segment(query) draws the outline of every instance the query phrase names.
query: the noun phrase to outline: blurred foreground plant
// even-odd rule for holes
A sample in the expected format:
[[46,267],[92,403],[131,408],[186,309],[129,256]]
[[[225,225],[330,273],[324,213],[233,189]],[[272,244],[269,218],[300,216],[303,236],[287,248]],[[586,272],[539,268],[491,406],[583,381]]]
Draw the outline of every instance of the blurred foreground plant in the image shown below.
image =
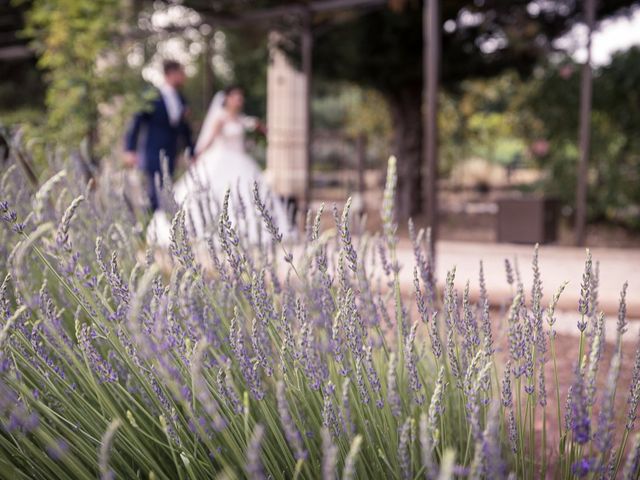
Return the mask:
[[[244,225],[229,221],[230,194],[219,217],[217,231],[194,249],[186,213],[180,210],[173,219],[170,269],[160,267],[150,249],[144,255],[135,220],[115,193],[84,190],[63,170],[32,193],[11,166],[2,179],[2,247],[7,255],[0,262],[0,472],[14,478],[151,478],[155,479],[230,478],[543,478],[548,475],[558,478],[639,478],[640,440],[633,427],[640,394],[640,352],[636,356],[630,392],[616,392],[622,357],[622,337],[626,329],[626,284],[622,293],[615,351],[603,390],[595,386],[604,344],[604,316],[597,311],[598,273],[589,255],[582,281],[580,352],[568,398],[561,399],[556,362],[555,308],[562,289],[545,306],[536,249],[531,293],[525,292],[520,274],[507,262],[507,279],[515,290],[506,321],[507,339],[502,343],[494,335],[482,264],[479,301],[471,301],[468,283],[461,296],[454,286],[455,270],[449,272],[441,300],[436,290],[428,233],[410,228],[415,253],[413,305],[401,288],[401,276],[409,274],[397,262],[394,205],[396,162],[391,158],[382,208],[383,232],[352,236],[348,201],[342,214],[335,209],[336,234],[319,230],[322,212],[309,213],[304,241],[280,249],[281,239],[259,194],[253,199],[273,239],[260,245],[250,244]],[[628,395],[627,425],[615,424],[614,395]],[[547,363],[554,373],[553,395],[548,395],[544,373]],[[549,416],[557,416],[559,427],[550,440],[546,424]]]

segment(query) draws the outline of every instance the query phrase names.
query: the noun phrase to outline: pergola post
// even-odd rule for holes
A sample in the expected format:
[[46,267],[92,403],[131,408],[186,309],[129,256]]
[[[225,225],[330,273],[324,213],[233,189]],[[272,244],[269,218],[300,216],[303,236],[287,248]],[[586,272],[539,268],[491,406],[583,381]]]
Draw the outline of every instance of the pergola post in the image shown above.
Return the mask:
[[212,62],[212,57],[214,53],[211,43],[212,43],[213,26],[209,26],[210,30],[204,33],[203,36],[203,75],[202,96],[203,100],[202,104],[206,110],[214,94],[214,72]]
[[311,106],[312,90],[312,56],[313,40],[311,20],[311,12],[307,12],[304,19],[301,42],[302,68],[305,83],[306,139],[306,163],[305,170],[306,186],[304,194],[304,207],[303,214],[307,212],[311,207],[312,173],[312,111]]
[[591,128],[592,93],[591,41],[595,18],[595,7],[596,0],[585,0],[585,20],[587,27],[587,55],[585,63],[582,65],[579,128],[579,162],[577,175],[575,229],[575,243],[579,246],[584,245],[586,237],[588,170],[590,152]]
[[431,228],[431,256],[435,259],[435,244],[438,237],[438,193],[437,189],[438,163],[438,135],[437,118],[438,106],[437,102],[439,73],[440,43],[439,0],[425,0],[423,10],[423,131],[423,154],[426,164],[425,193],[425,209],[427,226]]

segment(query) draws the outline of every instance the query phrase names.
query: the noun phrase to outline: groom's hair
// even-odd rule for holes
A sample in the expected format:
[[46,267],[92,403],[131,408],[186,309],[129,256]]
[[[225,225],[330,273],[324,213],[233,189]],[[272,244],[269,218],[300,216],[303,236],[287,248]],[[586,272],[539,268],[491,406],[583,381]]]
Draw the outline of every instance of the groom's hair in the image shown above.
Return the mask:
[[167,60],[163,61],[163,70],[165,75],[170,74],[170,73],[182,70],[183,68],[182,64],[174,60]]

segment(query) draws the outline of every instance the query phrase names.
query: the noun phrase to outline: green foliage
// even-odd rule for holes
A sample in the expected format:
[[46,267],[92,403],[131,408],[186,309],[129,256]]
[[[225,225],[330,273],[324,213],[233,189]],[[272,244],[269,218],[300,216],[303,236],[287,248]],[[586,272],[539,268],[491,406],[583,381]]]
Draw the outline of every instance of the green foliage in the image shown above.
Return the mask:
[[[87,137],[91,151],[100,144],[112,145],[114,139],[108,136],[101,138],[99,134],[101,110],[108,110],[111,114],[127,111],[126,115],[140,103],[135,101],[139,91],[133,85],[139,86],[139,72],[131,68],[126,61],[127,45],[124,34],[130,14],[125,1],[117,0],[33,0],[27,15],[26,35],[32,39],[32,44],[39,53],[38,65],[46,74],[47,138],[56,140],[67,146],[76,146]],[[120,101],[113,103],[118,96]]]
[[504,165],[511,164],[523,159],[528,153],[521,134],[521,125],[532,116],[519,107],[528,85],[512,70],[491,79],[465,80],[453,92],[441,92],[439,120],[441,155],[441,169],[446,171],[456,163],[472,157],[478,157]]
[[[640,190],[636,187],[640,182],[640,99],[636,88],[640,81],[640,49],[636,47],[614,56],[610,65],[600,68],[594,73],[591,151],[589,173],[589,215],[592,220],[605,220],[617,222],[639,229]],[[544,76],[535,82],[527,100],[526,105],[539,121],[522,132],[531,140],[543,138],[548,139],[550,146],[548,154],[538,158],[539,164],[548,171],[546,190],[562,199],[565,204],[572,205],[574,201],[578,155],[578,127],[580,67],[569,63],[558,68],[548,67]]]

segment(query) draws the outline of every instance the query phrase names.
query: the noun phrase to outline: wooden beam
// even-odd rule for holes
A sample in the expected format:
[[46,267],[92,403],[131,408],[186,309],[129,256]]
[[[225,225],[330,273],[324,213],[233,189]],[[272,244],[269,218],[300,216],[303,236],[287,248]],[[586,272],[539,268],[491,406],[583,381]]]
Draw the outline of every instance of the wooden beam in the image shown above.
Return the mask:
[[425,193],[424,197],[426,201],[425,209],[427,226],[431,228],[431,243],[432,249],[430,253],[435,260],[435,246],[438,235],[438,187],[437,183],[438,171],[438,134],[437,121],[438,105],[437,101],[439,76],[440,46],[439,0],[425,0],[423,10],[423,99],[424,103],[423,114],[423,156],[426,163]]
[[35,53],[30,49],[26,46],[21,46],[18,45],[14,46],[0,47],[0,60],[3,61],[21,60],[34,57]]
[[592,33],[595,21],[596,0],[584,0],[585,12],[585,22],[587,26],[587,57],[585,62],[582,66],[581,79],[579,131],[579,162],[577,176],[576,201],[575,224],[575,244],[579,246],[584,245],[586,238],[587,201],[588,179],[588,168],[590,152],[591,132],[592,86],[591,45]]
[[237,26],[257,22],[267,22],[281,19],[286,16],[294,16],[298,15],[305,16],[316,13],[321,13],[352,8],[377,7],[386,4],[388,0],[318,0],[305,4],[294,4],[284,5],[244,12],[240,14],[223,14],[202,9],[195,7],[206,16],[209,21],[215,21],[216,23],[228,26]]

